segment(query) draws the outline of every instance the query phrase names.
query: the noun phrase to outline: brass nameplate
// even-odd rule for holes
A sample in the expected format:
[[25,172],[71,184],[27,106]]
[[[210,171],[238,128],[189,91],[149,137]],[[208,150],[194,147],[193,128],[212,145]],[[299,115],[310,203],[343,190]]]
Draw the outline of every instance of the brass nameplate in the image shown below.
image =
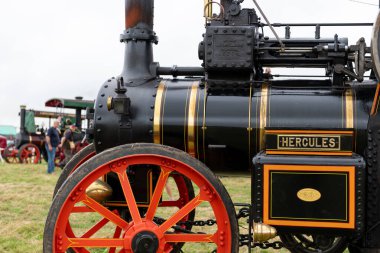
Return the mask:
[[335,151],[340,150],[340,136],[315,135],[285,135],[279,134],[277,137],[277,150],[286,149],[298,149],[305,150],[326,151]]
[[321,194],[318,190],[310,188],[306,188],[299,190],[297,193],[297,197],[301,200],[307,202],[313,202],[317,201],[321,198]]
[[266,150],[267,154],[299,154],[322,155],[351,155],[353,150],[353,131],[339,130],[335,131],[321,130],[265,130],[265,136]]

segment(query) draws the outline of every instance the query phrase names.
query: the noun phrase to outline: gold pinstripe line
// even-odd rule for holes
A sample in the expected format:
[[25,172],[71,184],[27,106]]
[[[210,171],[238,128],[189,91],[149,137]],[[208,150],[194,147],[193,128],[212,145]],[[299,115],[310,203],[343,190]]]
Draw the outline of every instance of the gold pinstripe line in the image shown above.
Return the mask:
[[161,117],[161,144],[164,144],[164,117],[165,111],[166,97],[168,89],[168,88],[166,85],[164,90],[163,97],[162,110]]
[[198,128],[199,124],[199,114],[200,102],[201,90],[198,89],[198,98],[197,107],[196,124],[196,130],[197,146],[196,144],[197,148],[197,156],[198,160],[200,159],[199,150],[199,126]]
[[268,85],[263,83],[261,92],[260,111],[260,150],[263,150],[265,145],[265,141],[264,137],[265,132],[265,128],[267,124],[267,119],[268,107],[267,109],[268,103]]
[[188,112],[187,129],[187,152],[194,157],[196,156],[195,141],[195,133],[196,123],[195,125],[196,115],[197,96],[198,88],[198,81],[194,81],[192,85],[189,100]]
[[154,112],[153,131],[153,142],[157,144],[161,144],[161,119],[162,103],[163,95],[165,88],[165,82],[160,82],[159,87],[158,85],[157,92],[155,102]]
[[353,98],[353,94],[352,89],[347,89],[345,93],[345,101],[346,109],[345,107],[346,117],[346,128],[354,128],[354,117]]
[[250,84],[249,101],[248,121],[248,129],[247,127],[248,135],[248,145],[249,147],[248,152],[249,158],[248,156],[249,163],[250,165],[251,153],[251,138],[252,128],[251,121],[252,99],[252,84]]
[[186,134],[187,126],[188,112],[188,108],[189,92],[191,87],[190,85],[187,89],[186,100],[185,105],[185,109],[184,126],[183,124],[184,128],[183,138],[184,142],[184,148],[185,150],[183,151],[187,152],[187,147]]
[[204,162],[205,164],[206,162],[206,146],[205,148],[206,143],[205,136],[207,127],[206,124],[206,108],[207,90],[207,84],[206,82],[204,90],[203,113],[202,132],[203,130],[203,152],[204,158],[203,156]]

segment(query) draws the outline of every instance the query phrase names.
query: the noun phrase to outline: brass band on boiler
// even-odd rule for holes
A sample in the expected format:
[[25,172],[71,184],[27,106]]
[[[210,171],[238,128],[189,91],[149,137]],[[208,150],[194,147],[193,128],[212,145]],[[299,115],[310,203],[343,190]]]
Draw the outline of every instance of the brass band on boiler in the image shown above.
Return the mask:
[[188,107],[188,111],[187,116],[188,114],[187,127],[187,152],[194,157],[196,156],[196,147],[195,143],[196,135],[195,137],[196,127],[196,112],[198,87],[198,82],[194,82],[192,85],[191,89],[189,102]]
[[[198,93],[199,82],[194,82],[190,88],[190,91],[188,97],[188,103],[186,103],[185,124],[185,134],[188,133],[185,137],[185,146],[187,147],[187,151],[191,156],[196,156],[196,125],[196,119],[197,117],[196,112],[198,97],[197,95]],[[166,87],[164,82],[161,82],[158,87],[156,95],[154,111],[153,128],[153,139],[154,143],[159,144],[163,144],[163,118],[165,102],[165,97]]]
[[260,142],[260,150],[263,150],[265,147],[265,128],[267,125],[268,104],[268,95],[269,93],[268,84],[263,84],[262,86],[260,104],[260,139],[259,144]]
[[162,116],[163,99],[165,88],[165,83],[161,82],[158,87],[155,102],[154,112],[153,131],[153,139],[154,143],[159,144],[163,143],[162,142],[161,134],[162,128],[161,130]]
[[346,119],[345,128],[354,128],[354,104],[353,93],[352,89],[347,89],[345,92],[345,111]]

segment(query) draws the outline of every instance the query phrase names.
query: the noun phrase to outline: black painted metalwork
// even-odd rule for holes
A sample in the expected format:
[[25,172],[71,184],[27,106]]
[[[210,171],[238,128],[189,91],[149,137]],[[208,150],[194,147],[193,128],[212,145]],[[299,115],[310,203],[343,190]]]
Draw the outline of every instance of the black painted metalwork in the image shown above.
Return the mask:
[[[255,9],[242,9],[239,1],[221,1],[222,13],[206,18],[206,29],[199,47],[198,55],[203,62],[201,67],[160,67],[158,63],[153,63],[153,52],[152,45],[158,42],[153,29],[153,0],[126,0],[126,29],[120,40],[126,44],[124,68],[120,76],[108,79],[101,87],[95,103],[93,135],[97,153],[125,143],[151,142],[163,144],[184,150],[209,166],[213,171],[227,174],[252,173],[253,183],[259,186],[263,175],[260,169],[252,170],[252,158],[261,152],[261,157],[268,157],[269,164],[273,160],[266,145],[266,131],[291,130],[299,144],[304,136],[320,143],[312,146],[307,139],[298,153],[283,155],[280,160],[290,165],[295,164],[308,166],[319,165],[340,166],[349,164],[355,167],[355,196],[355,213],[348,244],[362,252],[377,252],[380,248],[379,243],[372,243],[371,238],[380,236],[376,221],[379,222],[378,215],[369,215],[367,210],[375,210],[380,204],[379,198],[363,192],[364,180],[367,180],[367,189],[379,187],[378,177],[367,176],[359,171],[364,169],[363,156],[369,167],[376,168],[373,150],[377,150],[370,140],[371,132],[377,130],[378,117],[371,116],[372,123],[368,128],[370,115],[377,115],[377,108],[379,88],[373,74],[365,77],[365,71],[373,71],[378,74],[376,57],[370,58],[371,50],[362,37],[352,46],[347,39],[336,35],[332,38],[320,38],[321,26],[369,26],[373,23],[307,23],[291,24],[273,23],[272,27],[286,27],[285,39],[269,38],[263,32],[263,28],[269,24],[261,23]],[[321,68],[326,70],[326,76],[322,78],[297,79],[290,76],[286,79],[279,79],[264,69],[267,67]],[[322,208],[317,215],[325,219],[341,216],[348,210],[330,207],[325,200],[323,208],[317,202],[311,207],[299,207],[295,216],[305,217],[314,209]],[[276,199],[283,192],[291,192],[301,185],[316,181],[308,175],[290,177],[296,183],[290,187],[284,179],[280,185],[284,190],[275,189]],[[338,201],[345,192],[342,187],[334,196],[332,184],[339,181],[332,176],[325,180],[321,174],[318,183],[326,183],[319,188],[325,193],[331,191],[330,200]],[[314,38],[291,38],[292,26],[315,26]],[[310,227],[319,233],[331,236],[346,234],[346,229],[338,225],[334,227]],[[309,233],[302,226],[278,225],[278,229],[292,233]],[[259,210],[267,204],[255,190],[253,198],[261,207],[256,206],[256,221],[262,221]],[[313,154],[316,145],[321,145],[325,141],[333,142],[328,153],[318,150]],[[363,198],[371,197],[372,204],[364,209]],[[343,131],[351,133],[348,141],[339,134]],[[322,132],[322,136],[310,136],[310,130]],[[285,207],[278,211],[292,213],[293,209]],[[276,140],[271,138],[272,146],[277,146]],[[329,152],[336,149],[346,154]],[[167,74],[175,79],[163,79]],[[380,25],[375,25],[376,32]]]

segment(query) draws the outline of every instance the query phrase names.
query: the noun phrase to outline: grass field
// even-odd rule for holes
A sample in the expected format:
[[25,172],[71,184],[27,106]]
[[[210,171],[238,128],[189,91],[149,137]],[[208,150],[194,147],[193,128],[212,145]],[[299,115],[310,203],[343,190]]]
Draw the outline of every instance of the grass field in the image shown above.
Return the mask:
[[[0,164],[0,252],[7,252],[16,253],[20,252],[38,253],[42,252],[42,243],[44,224],[51,202],[52,195],[55,184],[60,174],[60,169],[56,169],[55,173],[51,175],[46,174],[46,165],[18,165]],[[249,202],[250,186],[250,182],[248,178],[222,178],[222,180],[235,202]],[[192,246],[190,252],[203,252],[202,247],[196,246]],[[254,252],[273,252],[256,249]],[[278,252],[287,252],[285,249]],[[247,252],[245,249],[240,252]]]

